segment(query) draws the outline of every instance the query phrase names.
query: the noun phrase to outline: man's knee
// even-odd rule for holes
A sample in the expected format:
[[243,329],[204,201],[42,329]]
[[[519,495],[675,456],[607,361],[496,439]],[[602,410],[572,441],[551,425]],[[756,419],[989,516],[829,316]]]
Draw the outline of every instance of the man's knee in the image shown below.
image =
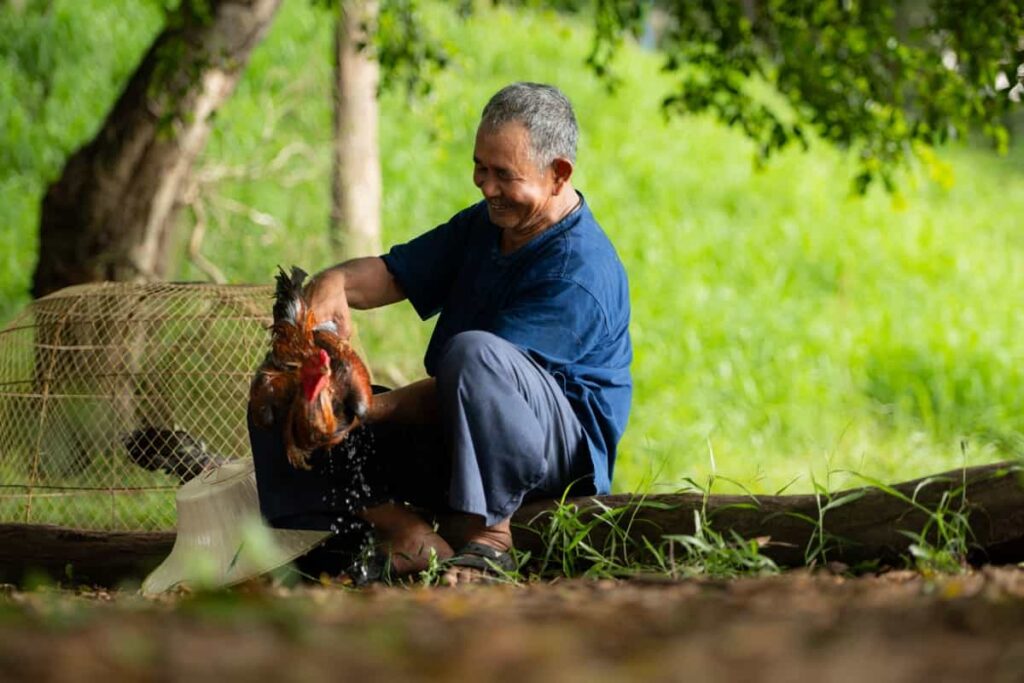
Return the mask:
[[438,382],[443,385],[449,385],[461,378],[471,375],[482,369],[493,369],[500,364],[501,348],[510,346],[508,342],[489,332],[474,330],[455,334],[446,344],[440,357],[437,375]]

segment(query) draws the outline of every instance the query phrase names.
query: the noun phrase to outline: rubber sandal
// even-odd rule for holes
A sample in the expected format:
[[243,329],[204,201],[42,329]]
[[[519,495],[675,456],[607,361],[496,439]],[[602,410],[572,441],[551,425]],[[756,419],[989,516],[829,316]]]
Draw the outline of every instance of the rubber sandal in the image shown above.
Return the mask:
[[463,567],[481,570],[484,579],[497,579],[506,578],[508,574],[514,572],[518,569],[517,564],[511,553],[477,542],[469,542],[458,551],[447,563],[450,567]]
[[389,555],[381,553],[374,554],[355,560],[344,572],[357,588],[366,586],[373,583],[386,582],[391,579],[391,560]]

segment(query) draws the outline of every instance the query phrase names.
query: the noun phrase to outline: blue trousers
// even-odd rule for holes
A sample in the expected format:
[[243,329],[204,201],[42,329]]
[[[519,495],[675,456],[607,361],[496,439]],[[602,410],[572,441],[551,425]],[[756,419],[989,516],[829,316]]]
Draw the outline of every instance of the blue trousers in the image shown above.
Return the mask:
[[422,426],[375,423],[355,430],[341,445],[312,454],[313,471],[298,471],[288,463],[281,434],[276,429],[261,430],[248,421],[262,513],[273,526],[289,528],[331,529],[352,511],[386,502],[404,502],[436,512],[459,512],[480,515],[488,526],[510,517],[526,499],[560,496],[572,485],[572,495],[594,494],[592,465],[584,431],[556,380],[521,349],[488,332],[470,331],[455,335],[443,350],[436,378],[440,424]]

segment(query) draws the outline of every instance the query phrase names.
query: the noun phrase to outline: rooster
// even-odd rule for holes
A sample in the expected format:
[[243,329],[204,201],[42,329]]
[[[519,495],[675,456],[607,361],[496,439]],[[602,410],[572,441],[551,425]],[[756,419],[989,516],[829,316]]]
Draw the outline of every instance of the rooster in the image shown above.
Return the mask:
[[122,438],[122,442],[125,447],[132,462],[145,469],[152,471],[163,471],[178,478],[182,484],[206,470],[229,460],[210,452],[205,442],[180,429],[164,429],[147,426],[133,431]]
[[366,366],[347,341],[340,336],[335,321],[316,321],[303,295],[302,284],[308,274],[293,265],[290,276],[280,269],[277,276],[270,350],[256,373],[250,388],[250,405],[252,418],[257,427],[266,428],[277,425],[282,429],[288,460],[298,469],[310,469],[309,456],[312,451],[340,443],[365,417],[372,400],[370,380]]

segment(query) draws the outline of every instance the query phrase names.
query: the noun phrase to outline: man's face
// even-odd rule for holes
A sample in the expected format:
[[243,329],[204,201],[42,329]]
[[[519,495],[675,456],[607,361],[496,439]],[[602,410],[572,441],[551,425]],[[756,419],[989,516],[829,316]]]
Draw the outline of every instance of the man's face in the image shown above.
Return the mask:
[[555,177],[551,168],[537,169],[531,157],[529,134],[521,124],[513,122],[496,129],[478,129],[474,153],[474,183],[481,191],[487,203],[490,220],[504,230],[529,233],[547,226],[550,222],[551,209],[554,203]]

